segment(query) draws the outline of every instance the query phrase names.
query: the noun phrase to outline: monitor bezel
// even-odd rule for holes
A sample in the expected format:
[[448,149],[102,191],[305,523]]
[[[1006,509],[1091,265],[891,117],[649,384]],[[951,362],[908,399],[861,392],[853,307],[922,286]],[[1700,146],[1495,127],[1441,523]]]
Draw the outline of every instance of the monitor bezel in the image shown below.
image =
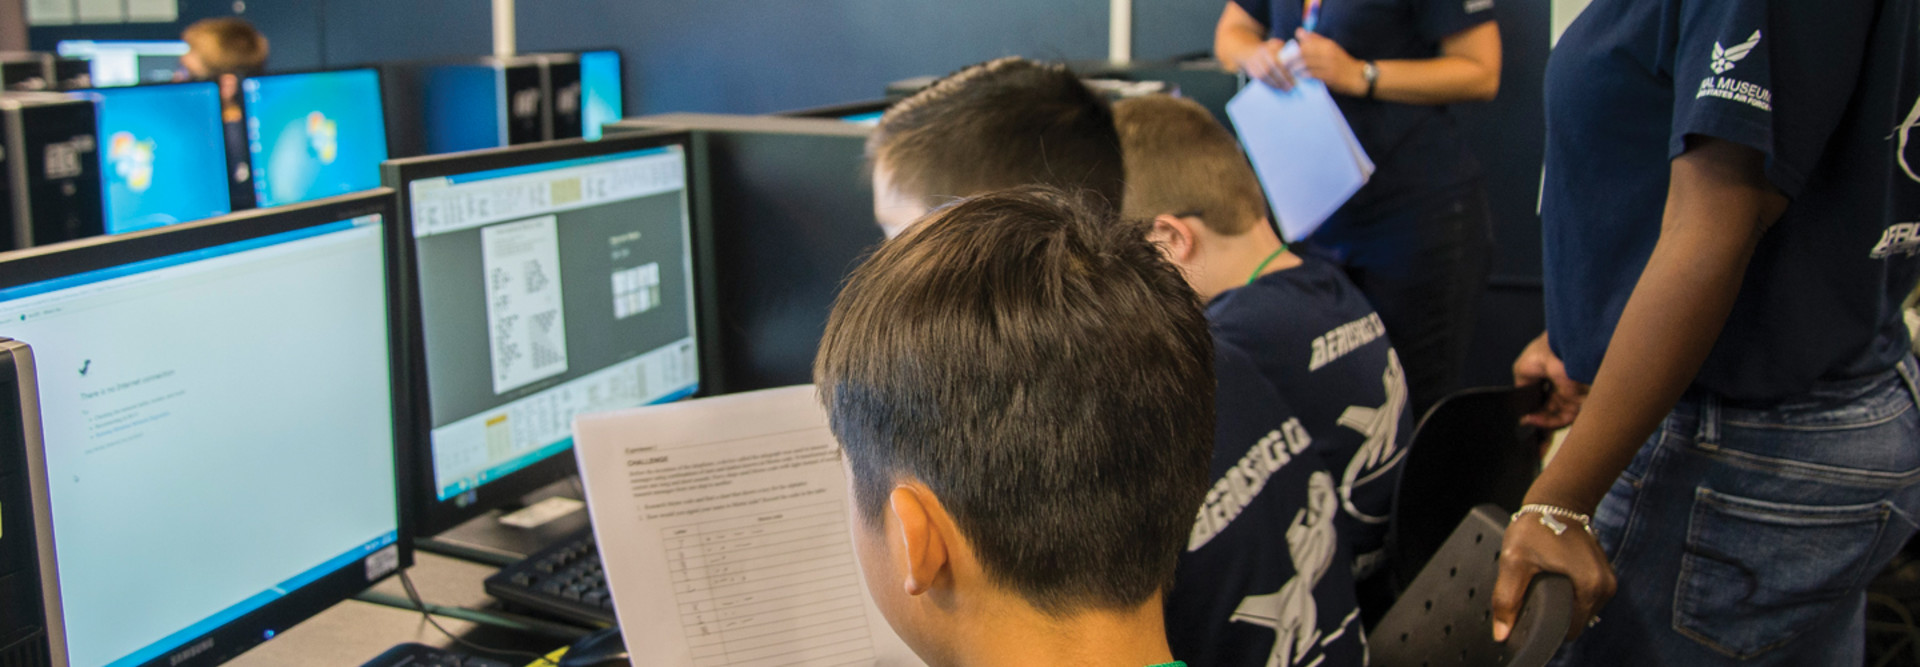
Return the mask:
[[[394,149],[395,121],[388,107],[386,91],[386,66],[369,64],[346,67],[305,69],[267,72],[244,77],[239,83],[240,90],[236,103],[242,111],[242,124],[246,123],[253,117],[246,102],[245,83],[250,80],[357,71],[368,71],[373,73],[375,78],[374,92],[382,118],[383,139],[382,146],[386,159],[381,162],[393,159]],[[258,208],[270,208],[291,205],[287,204],[267,205],[259,201],[256,180],[260,165],[255,163],[256,157],[251,149],[251,134],[248,135],[247,164],[249,171],[249,198]]]
[[[208,248],[375,214],[381,215],[383,227],[399,224],[391,190],[377,189],[267,209],[256,209],[198,221],[110,236],[101,236],[0,254],[0,288],[7,288],[120,265]],[[199,637],[144,664],[170,667],[195,667],[220,664],[266,641],[266,631],[281,632],[371,587],[358,560]],[[405,340],[399,308],[389,297],[387,306],[390,390],[393,396],[394,466],[396,497],[399,569],[405,569],[413,564],[410,500],[405,491],[412,461],[404,455],[412,411],[400,408],[409,404],[409,383],[398,351]],[[389,296],[396,266],[388,245],[381,243]],[[58,538],[50,530],[40,536],[49,550]],[[44,593],[58,600],[57,578]],[[59,624],[64,635],[64,617],[47,619],[50,626]],[[44,475],[44,453],[38,470]]]
[[412,405],[414,431],[408,439],[413,476],[402,491],[411,496],[416,539],[430,538],[497,509],[511,506],[536,490],[574,475],[576,461],[572,455],[555,455],[473,488],[474,502],[463,505],[456,499],[437,500],[431,445],[432,420],[414,238],[411,229],[411,193],[408,184],[419,180],[680,145],[685,161],[694,297],[694,336],[698,349],[700,387],[694,396],[709,396],[720,392],[714,294],[712,243],[705,204],[701,199],[695,165],[700,163],[693,134],[679,129],[603,136],[600,140],[571,139],[388,161],[382,166],[383,184],[394,191],[400,223],[389,228],[389,254],[401,263],[390,300],[404,305],[409,340],[405,348],[412,395],[420,398]]

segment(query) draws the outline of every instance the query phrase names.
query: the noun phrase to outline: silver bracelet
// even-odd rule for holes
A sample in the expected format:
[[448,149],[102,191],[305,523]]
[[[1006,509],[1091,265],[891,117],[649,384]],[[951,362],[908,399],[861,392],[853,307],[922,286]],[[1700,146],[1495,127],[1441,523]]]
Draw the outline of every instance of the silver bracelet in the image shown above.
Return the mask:
[[1553,531],[1556,536],[1563,534],[1569,526],[1558,519],[1565,519],[1576,522],[1590,535],[1594,535],[1589,515],[1547,504],[1528,504],[1523,506],[1510,517],[1510,524],[1525,514],[1536,513],[1541,524]]

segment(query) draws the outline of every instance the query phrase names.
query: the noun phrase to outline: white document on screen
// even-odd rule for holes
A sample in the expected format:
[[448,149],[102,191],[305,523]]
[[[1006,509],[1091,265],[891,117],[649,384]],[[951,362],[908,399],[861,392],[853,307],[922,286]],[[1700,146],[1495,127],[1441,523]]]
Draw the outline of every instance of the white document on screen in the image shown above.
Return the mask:
[[872,604],[856,559],[847,509],[851,501],[838,447],[810,384],[583,416],[574,421],[575,448],[599,549],[626,643],[637,666],[747,667],[857,665],[921,665]]
[[487,227],[481,231],[494,392],[500,394],[567,371],[568,365],[560,271],[556,216],[551,215]]

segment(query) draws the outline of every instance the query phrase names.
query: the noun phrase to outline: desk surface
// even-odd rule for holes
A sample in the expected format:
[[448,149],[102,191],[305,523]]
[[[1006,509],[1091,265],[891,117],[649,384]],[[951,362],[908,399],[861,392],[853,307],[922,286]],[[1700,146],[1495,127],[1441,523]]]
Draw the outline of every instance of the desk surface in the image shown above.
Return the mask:
[[[453,642],[423,619],[419,612],[350,600],[333,607],[245,653],[228,664],[238,667],[356,667],[398,644],[412,642],[448,648]],[[416,563],[408,572],[423,599],[431,604],[453,607],[485,608],[493,602],[484,592],[483,583],[497,568],[424,552],[416,552]],[[557,648],[559,643],[525,636],[502,635],[506,632],[480,627],[470,622],[443,617],[435,617],[447,630],[489,646],[519,649],[534,647]],[[397,577],[389,577],[372,588],[376,591],[404,598],[405,590]]]

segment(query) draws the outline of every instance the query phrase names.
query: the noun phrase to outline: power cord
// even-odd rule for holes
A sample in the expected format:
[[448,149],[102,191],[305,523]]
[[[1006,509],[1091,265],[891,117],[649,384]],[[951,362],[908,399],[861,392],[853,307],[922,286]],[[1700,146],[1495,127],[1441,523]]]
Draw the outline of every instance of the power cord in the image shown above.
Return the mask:
[[412,582],[407,571],[403,569],[399,573],[399,579],[410,601],[428,623],[455,643],[468,650],[495,655],[529,658],[535,661],[530,664],[536,667],[543,666],[558,667],[555,663],[548,660],[546,656],[535,652],[492,648],[474,643],[458,636],[441,625],[433,616]]

